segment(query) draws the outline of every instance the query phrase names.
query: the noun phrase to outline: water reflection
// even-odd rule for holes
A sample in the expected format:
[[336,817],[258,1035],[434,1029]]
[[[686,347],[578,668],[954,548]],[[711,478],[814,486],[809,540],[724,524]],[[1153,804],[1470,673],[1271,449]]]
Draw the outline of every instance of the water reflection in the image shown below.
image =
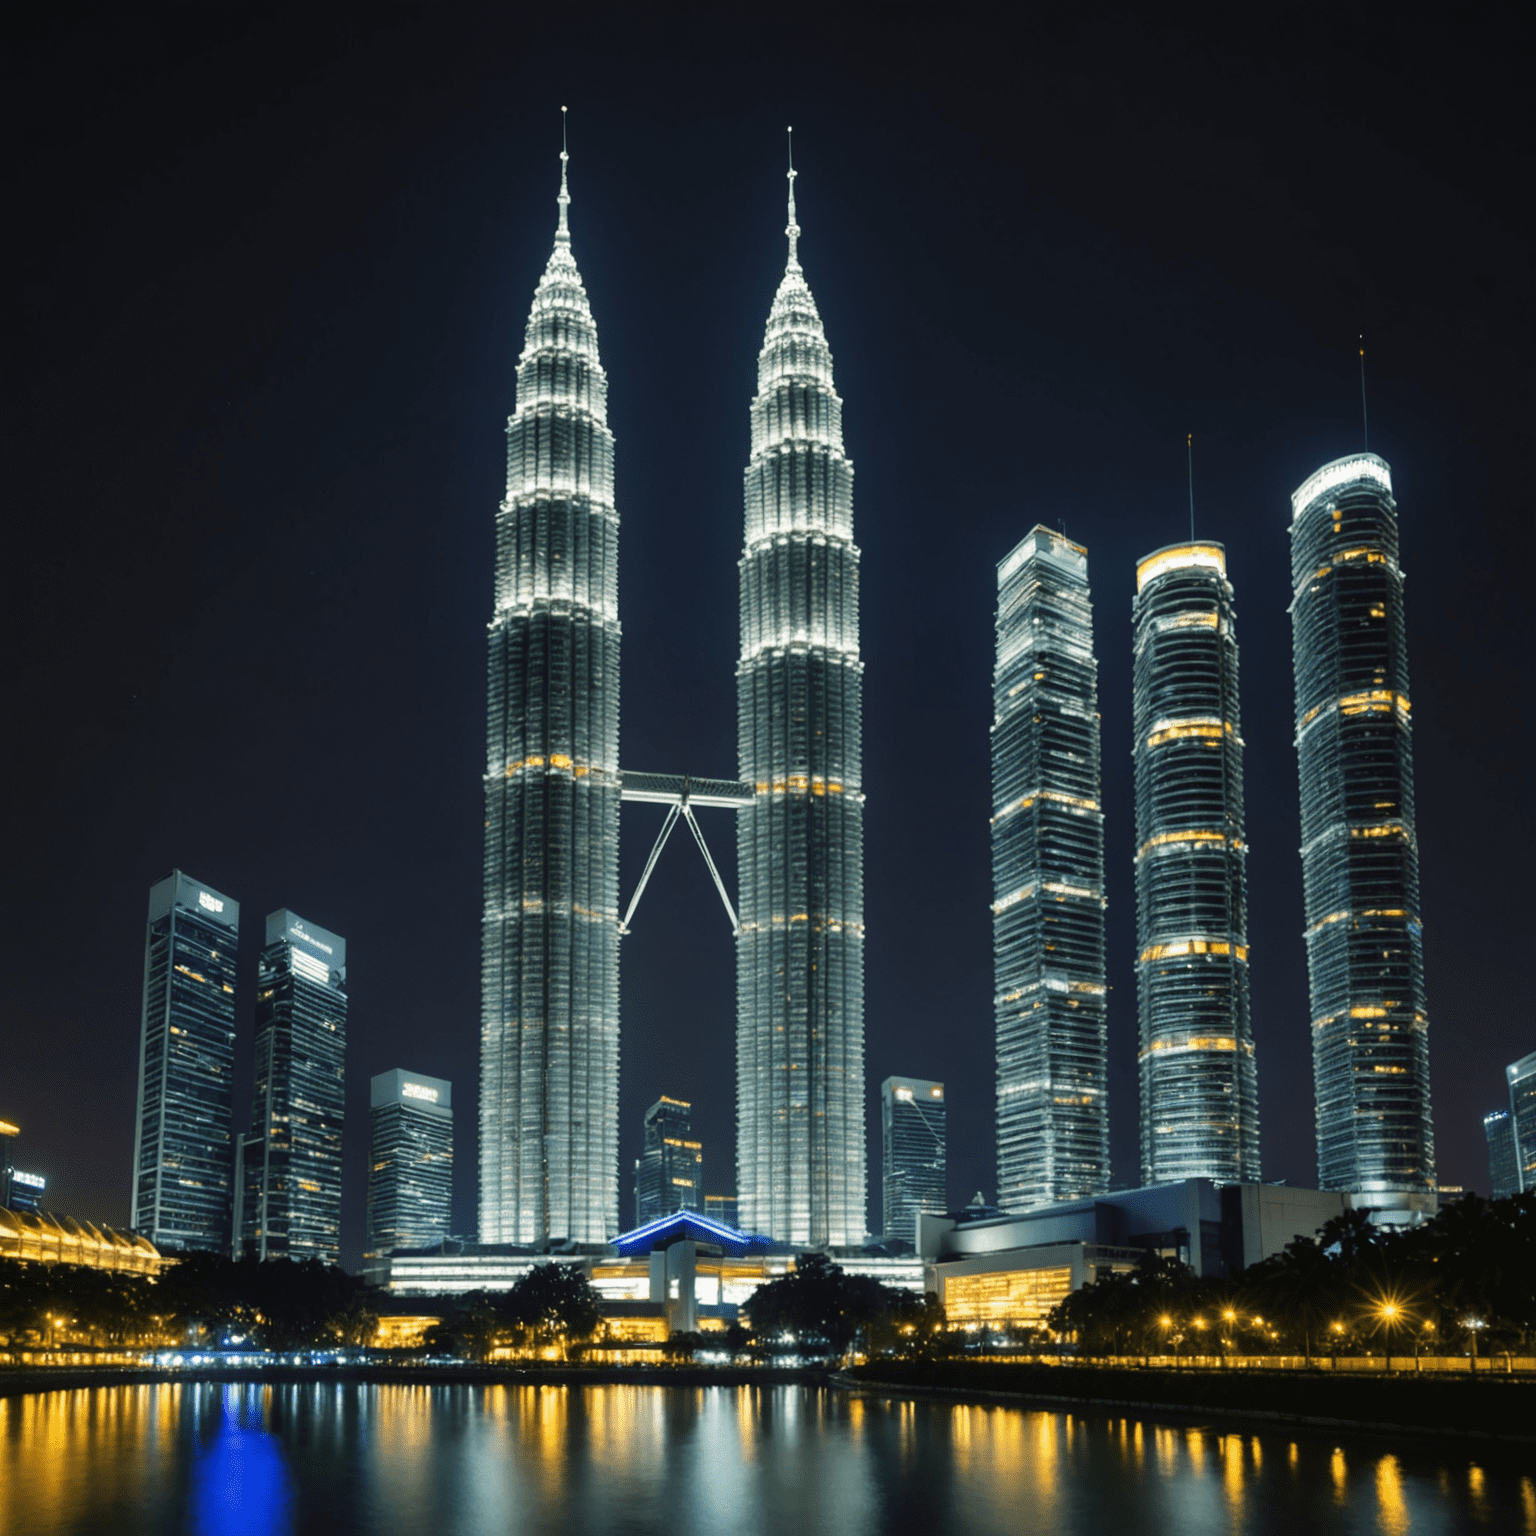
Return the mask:
[[1475,1521],[1536,1536],[1536,1485],[1522,1466],[1437,1448],[1233,1432],[1209,1425],[1159,1423],[926,1400],[895,1401],[809,1388],[709,1388],[351,1385],[142,1386],[0,1398],[0,1534],[192,1531],[197,1536],[270,1536],[313,1529],[335,1536],[424,1531],[434,1536],[570,1536],[665,1531],[671,1536],[868,1536],[911,1529],[932,1536],[1151,1530],[1215,1536],[1276,1536],[1299,1529],[1403,1533],[1451,1530]]
[[[190,1499],[191,1527],[196,1536],[278,1536],[289,1529],[291,1489],[281,1442],[264,1428],[266,1403],[231,1386],[224,1392],[213,1439],[198,1448],[192,1465]],[[203,1397],[197,1394],[197,1406],[200,1411]]]

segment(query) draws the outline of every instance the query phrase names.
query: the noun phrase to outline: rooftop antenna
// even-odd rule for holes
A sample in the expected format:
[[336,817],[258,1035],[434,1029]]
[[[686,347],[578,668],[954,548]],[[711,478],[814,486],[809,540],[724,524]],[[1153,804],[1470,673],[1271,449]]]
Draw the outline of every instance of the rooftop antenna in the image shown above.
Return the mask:
[[794,180],[798,173],[794,170],[792,155],[792,125],[787,128],[788,142],[788,220],[786,231],[789,241],[789,257],[788,264],[790,268],[798,268],[797,242],[801,231],[797,222],[794,192]]
[[568,235],[568,209],[570,201],[567,180],[567,169],[569,157],[567,146],[567,106],[561,106],[562,118],[561,187],[558,199],[559,209],[558,235]]
[[1359,336],[1359,354],[1362,406],[1362,445],[1364,450],[1368,451],[1368,422],[1366,397],[1365,356],[1363,345],[1363,332]]
[[1195,538],[1192,455],[1192,431],[1187,436],[1190,528],[1190,539],[1193,544]]

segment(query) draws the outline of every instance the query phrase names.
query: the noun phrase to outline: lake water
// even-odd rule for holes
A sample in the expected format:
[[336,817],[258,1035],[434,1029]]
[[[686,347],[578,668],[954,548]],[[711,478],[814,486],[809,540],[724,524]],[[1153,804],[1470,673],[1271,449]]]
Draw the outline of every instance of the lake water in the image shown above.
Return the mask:
[[1515,1451],[1285,1431],[1235,1432],[1232,1427],[857,1396],[810,1387],[750,1388],[191,1384],[72,1390],[0,1399],[0,1534],[69,1532],[266,1536],[271,1533],[577,1536],[666,1531],[670,1536],[906,1532],[945,1536],[1060,1532],[1110,1536],[1352,1532],[1407,1536],[1466,1530],[1536,1534],[1536,1467]]

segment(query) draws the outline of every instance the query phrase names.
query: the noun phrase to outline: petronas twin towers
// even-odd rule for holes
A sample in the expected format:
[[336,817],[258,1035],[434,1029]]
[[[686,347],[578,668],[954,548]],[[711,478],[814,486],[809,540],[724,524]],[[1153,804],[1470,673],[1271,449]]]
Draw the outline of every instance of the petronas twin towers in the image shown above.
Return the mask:
[[[565,154],[554,250],[534,294],[508,435],[507,491],[497,516],[495,610],[490,624],[483,923],[479,1233],[482,1243],[601,1244],[618,1231],[619,893],[619,630],[613,452],[595,324],[571,247]],[[770,310],[751,415],[751,457],[746,471],[738,699],[739,785],[716,785],[738,814],[738,1181],[741,1225],[789,1243],[854,1244],[864,1237],[866,1185],[863,1091],[862,667],[858,645],[858,559],[852,536],[852,465],[844,452],[830,350],[800,263],[791,170],[786,271]],[[686,812],[691,780],[681,779],[675,802]],[[658,799],[653,775],[636,797]]]

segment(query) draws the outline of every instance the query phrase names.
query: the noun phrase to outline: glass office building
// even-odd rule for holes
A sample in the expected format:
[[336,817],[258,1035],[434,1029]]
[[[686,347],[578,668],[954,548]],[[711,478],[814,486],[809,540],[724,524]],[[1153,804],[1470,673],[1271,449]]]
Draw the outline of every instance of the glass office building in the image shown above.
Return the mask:
[[397,1069],[374,1076],[370,1083],[370,1156],[368,1190],[368,1253],[381,1255],[405,1248],[420,1248],[438,1244],[451,1235],[453,1135],[451,1084],[445,1080]]
[[150,888],[142,1002],[131,1226],[163,1252],[229,1250],[232,1195],[232,1089],[239,903],[176,869]]
[[745,544],[739,565],[741,649],[737,673],[740,778],[754,789],[753,801],[738,813],[738,1195],[745,1228],[791,1244],[858,1245],[865,1237],[867,1177],[864,1123],[862,673],[858,635],[858,550],[853,541],[851,463],[843,449],[840,401],[823,325],[800,263],[791,171],[787,267],[772,304],[758,363],[758,393],[751,406],[751,457],[745,473]]
[[260,957],[256,1011],[256,1053],[251,1132],[241,1139],[238,1183],[240,1252],[260,1258],[319,1259],[335,1265],[340,1259],[342,1147],[347,999],[346,940],[283,909],[267,916],[265,946]]
[[1520,1166],[1514,1131],[1514,1122],[1510,1110],[1502,1108],[1490,1112],[1483,1117],[1490,1178],[1491,1199],[1502,1199],[1521,1192]]
[[1359,453],[1324,465],[1293,494],[1291,527],[1296,738],[1300,778],[1301,832],[1320,1187],[1362,1193],[1428,1193],[1435,1182],[1403,586],[1390,467],[1375,454]]
[[1109,1183],[1103,825],[1100,791],[1100,725],[1086,549],[1038,524],[999,565],[992,760],[992,847],[998,1175],[998,1204],[1009,1211],[1101,1193]]
[[1506,1068],[1506,1074],[1521,1192],[1536,1190],[1536,1052],[1532,1052]]
[[916,1244],[916,1219],[919,1213],[943,1214],[947,1209],[946,1115],[944,1085],[936,1081],[889,1077],[881,1084],[882,1140],[883,1235],[886,1240]]
[[635,1224],[637,1228],[680,1210],[703,1210],[702,1144],[691,1136],[691,1104],[663,1096],[645,1112],[642,1156],[635,1163]]
[[479,1237],[486,1243],[606,1242],[618,1225],[618,959],[619,717],[618,520],[613,491],[613,437],[606,423],[606,384],[590,305],[572,253],[569,223],[564,154],[555,247],[535,292],[518,369],[516,407],[509,420],[506,494],[496,519],[495,610],[490,624],[483,906]]
[[1133,691],[1141,1150],[1143,1185],[1203,1177],[1220,1183],[1253,1182],[1259,1178],[1258,1101],[1249,1001],[1243,784],[1234,599],[1221,544],[1194,542],[1159,549],[1139,562],[1133,611],[1134,651]]
[[733,1194],[706,1194],[704,1198],[704,1213],[715,1221],[734,1230],[739,1229],[737,1196]]

